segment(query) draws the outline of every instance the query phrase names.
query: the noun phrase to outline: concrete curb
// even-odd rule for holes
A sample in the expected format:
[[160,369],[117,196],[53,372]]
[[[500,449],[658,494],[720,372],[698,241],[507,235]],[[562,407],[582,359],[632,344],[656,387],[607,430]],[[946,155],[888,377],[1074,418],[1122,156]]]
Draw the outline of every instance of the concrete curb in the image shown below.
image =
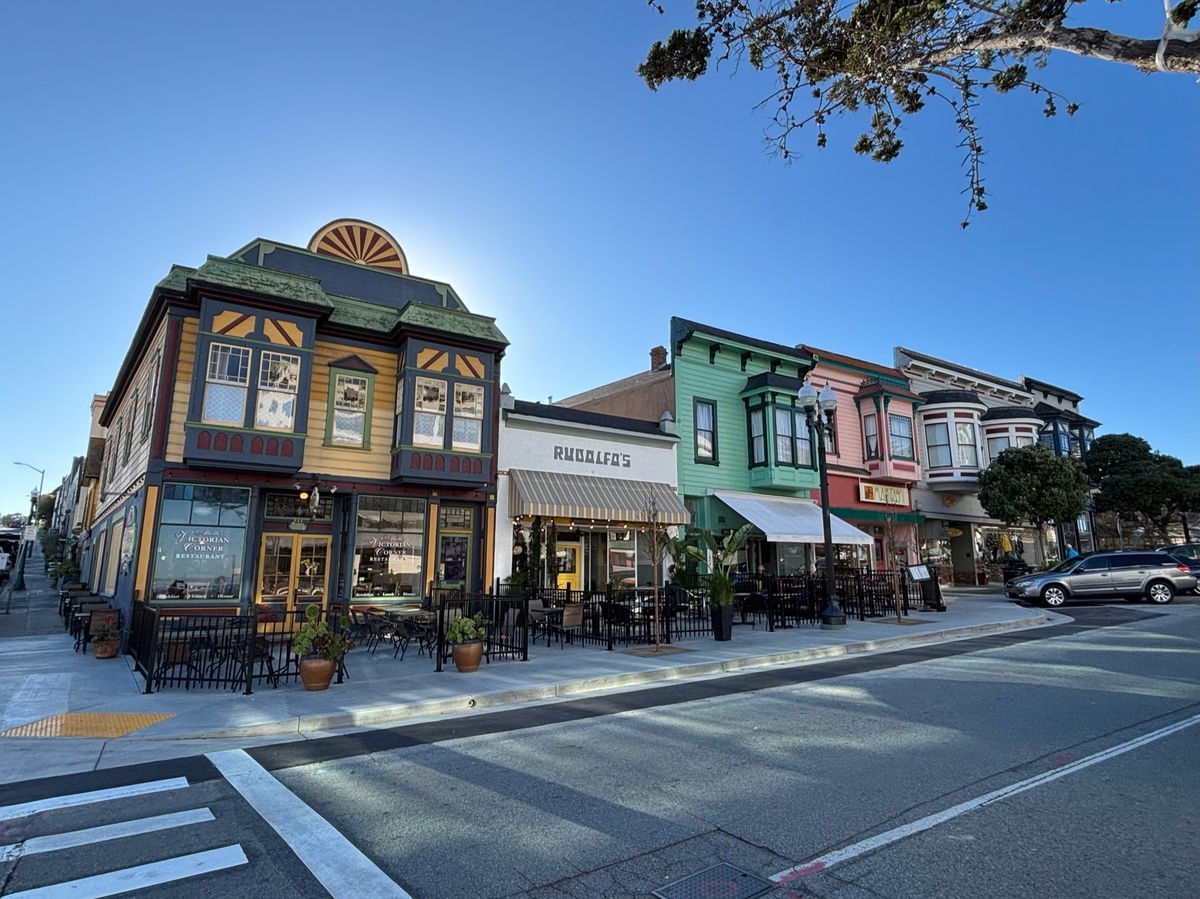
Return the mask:
[[436,700],[390,705],[326,715],[288,717],[282,720],[231,728],[218,732],[208,731],[202,734],[139,735],[138,739],[149,741],[208,740],[293,734],[312,734],[375,726],[387,726],[447,715],[471,715],[518,704],[572,699],[591,693],[600,693],[687,680],[720,677],[768,667],[790,667],[840,658],[957,641],[989,634],[1047,626],[1057,622],[1047,614],[1037,617],[851,643],[617,674],[588,677],[480,694],[463,694]]

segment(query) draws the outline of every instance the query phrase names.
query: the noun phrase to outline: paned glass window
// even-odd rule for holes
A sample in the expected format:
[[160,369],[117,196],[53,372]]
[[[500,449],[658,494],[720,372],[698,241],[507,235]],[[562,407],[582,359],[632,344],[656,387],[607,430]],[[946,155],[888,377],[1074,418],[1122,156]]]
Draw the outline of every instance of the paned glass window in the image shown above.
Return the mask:
[[202,414],[204,420],[236,426],[243,426],[245,419],[245,410],[248,387],[251,350],[247,348],[215,343],[210,346]]
[[148,372],[143,393],[143,405],[140,440],[144,442],[148,438],[152,421],[154,399],[157,392],[161,361],[158,354],[156,353],[149,372]]
[[753,465],[760,465],[765,463],[765,445],[764,418],[762,409],[756,409],[749,412],[751,444],[751,461]]
[[426,504],[424,500],[395,497],[363,496],[359,498],[353,567],[352,597],[420,596],[423,592],[423,564],[425,537]]
[[1011,446],[1011,442],[1009,436],[1000,436],[998,437],[989,437],[987,441],[988,453],[989,460],[995,460],[1000,454]]
[[1036,442],[1034,437],[1029,435],[1018,435],[1015,441],[1015,445],[1018,447],[1031,446]]
[[417,444],[438,447],[443,447],[445,443],[445,423],[447,407],[447,385],[445,381],[421,377],[416,377],[414,390],[413,443]]
[[330,435],[331,442],[342,445],[363,446],[366,439],[366,425],[369,402],[370,381],[366,378],[337,372],[334,376],[333,397],[333,420]]
[[[810,467],[814,466],[811,433],[806,420],[805,413],[801,410],[795,410],[794,415],[796,442],[796,465],[803,467]],[[826,451],[831,451],[835,448],[827,443]]]
[[256,427],[290,431],[294,425],[296,401],[300,369],[300,357],[269,351],[261,353],[257,397]]
[[914,459],[913,434],[912,419],[906,416],[888,413],[890,453],[891,458]]
[[219,599],[227,602],[238,600],[244,560],[249,497],[249,489],[179,484],[166,484],[163,488],[151,591],[155,600],[184,599]]
[[793,425],[793,414],[791,408],[777,407],[775,411],[775,427],[776,463],[790,465],[794,464],[792,423]]
[[401,366],[401,372],[398,377],[395,394],[393,446],[400,446],[402,438],[402,425],[403,405],[405,382]]
[[945,467],[951,467],[953,460],[950,444],[948,427],[947,423],[933,423],[925,425],[925,432],[928,466],[932,468]]
[[694,405],[695,433],[695,456],[698,461],[716,461],[716,405],[712,401],[696,400]]
[[482,385],[454,384],[454,410],[452,444],[454,449],[478,452],[481,448],[482,426],[484,399],[484,390]]
[[863,417],[863,428],[866,458],[879,458],[878,425],[876,415],[870,414]]
[[965,467],[978,467],[978,458],[974,424],[969,422],[958,422],[955,426],[958,449],[958,465]]

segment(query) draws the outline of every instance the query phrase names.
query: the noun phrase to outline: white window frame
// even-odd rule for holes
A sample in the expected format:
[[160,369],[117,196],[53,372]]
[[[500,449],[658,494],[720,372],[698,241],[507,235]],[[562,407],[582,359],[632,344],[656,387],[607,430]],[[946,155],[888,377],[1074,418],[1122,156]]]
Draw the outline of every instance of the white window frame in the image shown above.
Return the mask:
[[867,459],[872,459],[880,458],[877,421],[877,416],[873,413],[863,416],[864,447]]
[[[448,386],[445,380],[417,376],[414,380],[413,444],[441,448],[445,447],[445,430],[447,407]],[[438,396],[428,399],[422,396],[422,391],[427,388],[436,390]],[[428,434],[422,433],[418,428],[418,421],[429,422]]]
[[[482,433],[486,393],[483,385],[459,382],[454,382],[453,387],[454,400],[452,432],[452,449],[470,452],[480,452],[482,448]],[[462,394],[468,392],[474,395],[469,403],[462,402]]]
[[[263,349],[259,354],[255,423],[256,429],[290,432],[294,431],[298,388],[301,370],[301,360],[299,356]],[[272,420],[265,417],[273,412],[268,405],[273,402],[278,403],[283,411]],[[286,424],[276,423],[286,418]]]
[[[249,376],[252,358],[252,350],[248,347],[215,342],[209,345],[208,358],[206,362],[205,383],[201,417],[204,422],[217,423],[235,427],[243,427],[245,422],[247,398],[249,391]],[[222,419],[210,416],[210,395],[218,390],[241,393],[241,414],[239,418]],[[243,359],[242,372],[229,376],[227,363],[223,365],[223,360],[228,360],[235,357]]]

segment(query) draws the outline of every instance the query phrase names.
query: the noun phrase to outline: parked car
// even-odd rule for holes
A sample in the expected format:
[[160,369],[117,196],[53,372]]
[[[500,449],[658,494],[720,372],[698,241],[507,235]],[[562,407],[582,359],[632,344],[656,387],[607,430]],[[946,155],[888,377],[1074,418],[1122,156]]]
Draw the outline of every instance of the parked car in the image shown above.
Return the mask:
[[[1186,565],[1194,576],[1200,580],[1200,543],[1186,543],[1159,547],[1159,551],[1166,552]],[[1193,592],[1200,593],[1200,582]]]
[[1184,563],[1167,553],[1156,551],[1114,551],[1094,553],[1066,560],[1046,571],[1017,577],[1005,582],[1008,597],[1038,601],[1055,608],[1072,599],[1098,599],[1122,597],[1131,600],[1145,599],[1158,604],[1169,603],[1177,592],[1187,593],[1197,587],[1198,579]]

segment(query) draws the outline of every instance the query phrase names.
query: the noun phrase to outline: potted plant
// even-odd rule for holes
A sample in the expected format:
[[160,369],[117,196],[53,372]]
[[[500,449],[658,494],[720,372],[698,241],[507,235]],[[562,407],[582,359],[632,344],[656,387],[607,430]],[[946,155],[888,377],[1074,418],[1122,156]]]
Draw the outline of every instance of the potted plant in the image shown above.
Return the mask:
[[686,553],[697,561],[707,564],[710,552],[712,560],[710,571],[704,578],[710,592],[710,607],[714,637],[718,642],[731,640],[734,608],[734,584],[732,575],[738,552],[742,549],[754,526],[748,523],[720,540],[707,531],[699,533],[704,546],[690,545],[686,547]]
[[478,669],[483,654],[483,641],[486,637],[486,626],[481,612],[471,616],[462,615],[452,619],[446,628],[446,639],[452,646],[452,657],[457,670],[463,673],[473,672]]
[[107,620],[95,630],[92,636],[93,650],[94,657],[98,659],[107,659],[116,657],[120,647],[121,632],[115,620]]
[[299,657],[298,669],[306,690],[315,691],[327,689],[332,679],[336,666],[354,645],[348,638],[345,629],[349,627],[349,618],[345,615],[340,621],[341,629],[334,629],[329,622],[320,620],[321,607],[315,603],[306,606],[303,620],[292,639],[292,652]]
[[63,579],[64,587],[66,583],[66,579],[78,574],[78,568],[74,563],[68,560],[56,560],[51,564],[49,572],[51,579],[51,587],[57,586],[60,579]]

